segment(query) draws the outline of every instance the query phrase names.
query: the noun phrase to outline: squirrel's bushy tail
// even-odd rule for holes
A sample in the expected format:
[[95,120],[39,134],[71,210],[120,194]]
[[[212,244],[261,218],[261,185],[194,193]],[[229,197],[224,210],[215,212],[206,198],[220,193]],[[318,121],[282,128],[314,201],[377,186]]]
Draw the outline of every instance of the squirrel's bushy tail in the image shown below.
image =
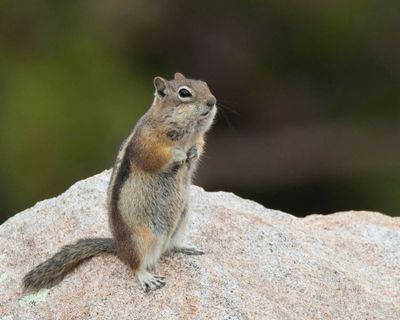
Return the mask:
[[23,283],[25,289],[32,290],[37,290],[44,287],[49,287],[61,281],[69,271],[73,269],[85,260],[102,253],[107,253],[116,254],[116,250],[115,241],[110,238],[90,238],[86,239],[82,239],[73,244],[62,247],[60,251],[50,258],[37,266],[23,277]]

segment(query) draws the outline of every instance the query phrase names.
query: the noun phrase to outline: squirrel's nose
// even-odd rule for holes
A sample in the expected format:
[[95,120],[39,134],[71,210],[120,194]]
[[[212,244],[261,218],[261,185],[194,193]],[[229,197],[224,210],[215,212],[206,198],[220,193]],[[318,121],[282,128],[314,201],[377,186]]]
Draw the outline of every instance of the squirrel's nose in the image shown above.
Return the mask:
[[212,107],[216,104],[216,99],[217,98],[213,97],[209,99],[208,99],[206,103],[207,106],[211,108]]

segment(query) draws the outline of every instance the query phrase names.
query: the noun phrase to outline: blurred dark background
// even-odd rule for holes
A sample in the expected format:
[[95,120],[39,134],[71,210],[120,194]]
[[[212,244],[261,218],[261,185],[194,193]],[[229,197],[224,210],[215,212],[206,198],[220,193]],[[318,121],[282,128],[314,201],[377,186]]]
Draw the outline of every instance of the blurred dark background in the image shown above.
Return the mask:
[[170,79],[175,71],[207,81],[212,91],[225,107],[221,108],[218,119],[209,137],[208,148],[195,182],[208,190],[226,190],[260,202],[266,206],[299,215],[354,209],[376,210],[392,215],[400,215],[400,2],[387,0],[263,1],[146,1],[7,1],[0,2],[0,221],[40,200],[58,195],[75,182],[111,167],[119,144],[152,101],[152,79],[156,74]]

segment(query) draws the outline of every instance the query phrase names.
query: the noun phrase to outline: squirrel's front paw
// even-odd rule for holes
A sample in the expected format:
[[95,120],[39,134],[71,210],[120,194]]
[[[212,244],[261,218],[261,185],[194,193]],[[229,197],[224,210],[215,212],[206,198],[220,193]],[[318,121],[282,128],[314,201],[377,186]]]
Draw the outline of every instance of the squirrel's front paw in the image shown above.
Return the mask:
[[188,150],[187,155],[187,159],[188,161],[192,160],[200,158],[199,157],[199,151],[197,145],[194,145]]
[[187,154],[183,151],[179,149],[174,149],[173,151],[174,163],[179,164],[183,164],[187,159]]

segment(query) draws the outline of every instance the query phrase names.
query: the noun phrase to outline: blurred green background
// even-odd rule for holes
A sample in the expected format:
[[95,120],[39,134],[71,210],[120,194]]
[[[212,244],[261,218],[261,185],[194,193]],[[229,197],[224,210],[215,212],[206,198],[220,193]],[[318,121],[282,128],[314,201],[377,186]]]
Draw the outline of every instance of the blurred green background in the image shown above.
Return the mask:
[[377,210],[392,215],[400,215],[400,17],[399,2],[386,0],[266,1],[211,1],[191,2],[179,0],[156,1],[9,1],[0,2],[0,221],[40,200],[58,195],[76,181],[111,167],[119,144],[152,101],[152,80],[157,74],[170,79],[176,70],[190,77],[204,79],[223,106],[219,111],[219,117],[209,137],[208,148],[195,182],[209,190],[227,190],[258,201],[269,207],[283,210],[298,215],[353,209]]

